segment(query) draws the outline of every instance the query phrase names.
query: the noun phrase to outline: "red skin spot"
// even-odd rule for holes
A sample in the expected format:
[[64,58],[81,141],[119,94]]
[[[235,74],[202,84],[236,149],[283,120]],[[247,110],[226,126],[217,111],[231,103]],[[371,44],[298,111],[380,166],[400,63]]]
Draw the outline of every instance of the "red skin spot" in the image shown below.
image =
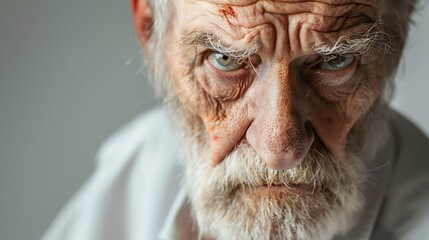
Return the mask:
[[219,139],[220,138],[216,135],[213,135],[212,140],[214,141],[218,141]]
[[229,18],[227,17],[232,17],[236,19],[238,18],[237,14],[231,6],[227,4],[225,4],[220,10],[219,8],[219,13],[220,13],[226,17]]

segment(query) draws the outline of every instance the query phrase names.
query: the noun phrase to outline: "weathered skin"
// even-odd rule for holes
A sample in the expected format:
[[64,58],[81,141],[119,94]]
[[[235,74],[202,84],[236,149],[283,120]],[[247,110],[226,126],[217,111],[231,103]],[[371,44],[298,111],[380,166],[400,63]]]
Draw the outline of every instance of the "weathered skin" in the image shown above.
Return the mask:
[[[271,168],[279,170],[293,168],[297,166],[311,148],[318,149],[324,147],[339,161],[343,161],[347,158],[346,147],[348,133],[378,97],[382,86],[381,77],[376,74],[381,65],[380,60],[373,60],[373,52],[357,57],[351,65],[341,71],[331,71],[319,68],[319,63],[324,60],[312,50],[315,43],[334,43],[340,36],[365,32],[379,19],[379,1],[359,0],[354,1],[338,0],[298,1],[267,1],[249,0],[189,1],[177,0],[172,28],[167,37],[167,56],[168,66],[172,76],[174,88],[186,110],[201,118],[207,130],[210,140],[212,164],[217,165],[241,140],[246,139]],[[211,51],[202,46],[191,46],[185,52],[182,39],[190,33],[209,28],[227,44],[245,48],[255,43],[259,44],[259,50],[250,57],[257,74],[248,63],[242,68],[231,72],[221,71],[212,66],[207,58]]]

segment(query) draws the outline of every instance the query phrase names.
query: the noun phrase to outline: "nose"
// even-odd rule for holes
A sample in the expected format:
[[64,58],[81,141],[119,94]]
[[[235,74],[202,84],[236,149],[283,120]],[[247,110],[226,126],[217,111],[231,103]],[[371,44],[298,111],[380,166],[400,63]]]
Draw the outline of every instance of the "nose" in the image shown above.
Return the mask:
[[246,135],[247,141],[251,145],[270,168],[277,170],[285,170],[294,168],[304,159],[308,151],[314,140],[314,133],[308,118],[308,109],[302,88],[303,88],[290,72],[287,67],[279,66],[275,74],[271,74],[260,80],[255,88],[254,95],[254,100],[250,111],[253,117],[253,121],[247,130]]

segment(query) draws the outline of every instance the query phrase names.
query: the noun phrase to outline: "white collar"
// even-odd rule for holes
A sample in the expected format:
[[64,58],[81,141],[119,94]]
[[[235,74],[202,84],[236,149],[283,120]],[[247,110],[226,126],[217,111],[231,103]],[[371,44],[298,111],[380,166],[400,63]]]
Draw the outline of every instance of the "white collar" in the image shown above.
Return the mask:
[[175,240],[175,221],[182,207],[185,203],[185,201],[187,201],[186,193],[187,193],[186,189],[183,185],[175,198],[168,214],[165,222],[159,235],[158,236],[159,239],[166,240]]

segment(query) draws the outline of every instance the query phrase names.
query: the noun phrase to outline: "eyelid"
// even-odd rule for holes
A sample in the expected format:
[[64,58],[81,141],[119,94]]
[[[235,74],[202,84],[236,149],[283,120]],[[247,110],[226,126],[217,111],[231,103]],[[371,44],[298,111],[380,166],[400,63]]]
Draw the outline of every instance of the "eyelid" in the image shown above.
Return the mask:
[[317,65],[318,67],[317,71],[327,75],[332,74],[330,75],[334,75],[339,74],[340,75],[347,71],[351,69],[355,69],[359,66],[360,58],[359,56],[353,58],[353,62],[352,60],[346,67],[335,70],[323,69],[325,68],[320,67],[320,63]]
[[[327,57],[329,60],[329,56],[315,55],[316,56],[312,55],[314,56],[309,56],[308,55],[307,60],[303,61],[305,62],[305,67],[306,71],[318,71],[334,72],[338,72],[334,70],[327,70],[320,67],[321,63],[326,62]],[[353,61],[346,67],[343,69],[342,70],[343,70],[355,65],[355,63],[359,63],[361,60],[361,56],[351,56],[354,57]],[[337,70],[340,71],[342,71],[341,70]]]
[[239,68],[235,70],[229,71],[222,70],[215,67],[205,58],[204,63],[204,64],[209,71],[215,75],[221,78],[238,78],[244,74],[248,71],[248,68],[246,66]]
[[[210,74],[215,77],[223,80],[232,81],[240,81],[244,79],[248,79],[250,76],[254,74],[254,71],[251,71],[252,68],[248,58],[243,61],[243,67],[240,68],[232,71],[225,71],[215,68],[207,59],[208,54],[214,53],[212,51],[208,51],[204,56],[203,64],[208,72]],[[256,66],[259,64],[260,60],[259,58],[255,58],[255,62],[254,64],[252,60],[252,65]]]
[[[343,56],[339,55],[341,56],[334,56],[333,59],[323,61],[319,64],[320,68],[329,71],[340,71],[347,68],[353,64],[356,59],[356,57],[352,56]],[[341,59],[344,58],[344,65],[346,66],[341,66],[337,68],[336,67],[331,65],[330,62],[332,62],[339,59]]]
[[[246,65],[246,60],[234,57],[223,53],[210,51],[205,54],[204,61],[207,61],[214,68],[220,71],[229,72],[237,71],[238,70],[244,68],[247,64]],[[225,56],[230,59],[224,61],[230,61],[230,65],[224,65],[217,60],[222,60],[216,55],[220,55]]]

